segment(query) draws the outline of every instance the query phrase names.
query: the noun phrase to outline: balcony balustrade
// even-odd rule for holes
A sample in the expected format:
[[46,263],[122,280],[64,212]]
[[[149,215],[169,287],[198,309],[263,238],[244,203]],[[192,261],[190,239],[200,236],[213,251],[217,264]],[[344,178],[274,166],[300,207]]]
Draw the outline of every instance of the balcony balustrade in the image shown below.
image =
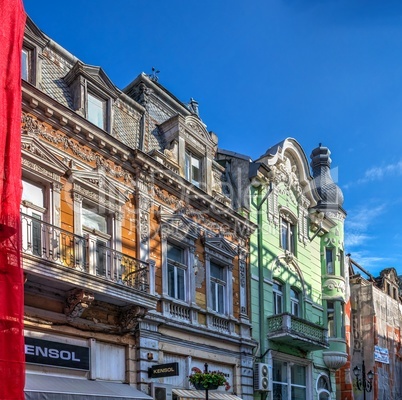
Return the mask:
[[91,275],[95,275],[149,294],[149,264],[108,247],[97,240],[96,236],[92,235],[80,236],[67,231],[25,214],[21,214],[22,240],[22,256],[37,259],[75,269]]
[[310,351],[323,349],[327,349],[329,346],[327,335],[327,329],[321,326],[301,318],[288,313],[281,314],[268,317],[268,339],[278,343],[298,347],[305,351]]

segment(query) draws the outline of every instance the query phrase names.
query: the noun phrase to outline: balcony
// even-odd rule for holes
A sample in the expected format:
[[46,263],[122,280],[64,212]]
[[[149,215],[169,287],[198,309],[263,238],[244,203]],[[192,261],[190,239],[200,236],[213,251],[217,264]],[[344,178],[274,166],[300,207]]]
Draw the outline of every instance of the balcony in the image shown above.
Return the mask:
[[268,317],[268,332],[267,336],[269,340],[277,343],[299,348],[305,351],[310,351],[327,349],[329,346],[327,335],[327,329],[295,316],[288,313],[281,314]]
[[[79,236],[30,216],[21,213],[22,243],[21,247],[23,259],[23,266],[25,271],[42,279],[46,277],[54,282],[58,282],[60,286],[67,290],[68,286],[85,288],[94,292],[102,292],[102,295],[121,298],[125,304],[130,298],[135,300],[135,292],[138,296],[150,294],[150,270],[154,266],[150,263],[144,262],[99,243],[94,235]],[[150,308],[155,308],[154,300],[138,297],[144,305]]]

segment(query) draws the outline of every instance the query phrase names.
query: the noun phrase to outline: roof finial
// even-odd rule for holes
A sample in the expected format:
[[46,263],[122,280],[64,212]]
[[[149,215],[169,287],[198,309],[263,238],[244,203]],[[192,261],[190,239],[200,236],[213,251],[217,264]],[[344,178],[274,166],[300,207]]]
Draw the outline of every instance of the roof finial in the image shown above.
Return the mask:
[[158,82],[159,78],[157,75],[159,72],[160,74],[160,70],[158,70],[154,67],[152,67],[152,73],[149,75],[148,75],[151,80],[155,82]]

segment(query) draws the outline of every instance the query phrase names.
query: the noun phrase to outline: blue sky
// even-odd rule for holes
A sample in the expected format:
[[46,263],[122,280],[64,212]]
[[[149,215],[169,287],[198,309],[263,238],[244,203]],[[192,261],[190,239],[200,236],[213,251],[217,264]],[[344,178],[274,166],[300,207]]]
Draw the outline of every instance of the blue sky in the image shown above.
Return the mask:
[[293,137],[301,144],[309,158],[312,149],[320,143],[329,147],[332,153],[334,173],[345,196],[344,207],[348,214],[346,225],[346,249],[359,264],[376,276],[384,268],[393,267],[402,275],[402,216],[400,211],[402,204],[402,2],[395,0],[213,0],[192,1],[168,0],[142,1],[138,0],[25,0],[24,5],[27,12],[41,30],[85,63],[101,66],[116,86],[122,89],[141,72],[150,73],[153,66],[159,70],[159,82],[183,102],[188,102],[192,96],[199,102],[200,117],[219,138],[219,147],[248,155],[254,159],[263,154],[266,149],[287,137]]

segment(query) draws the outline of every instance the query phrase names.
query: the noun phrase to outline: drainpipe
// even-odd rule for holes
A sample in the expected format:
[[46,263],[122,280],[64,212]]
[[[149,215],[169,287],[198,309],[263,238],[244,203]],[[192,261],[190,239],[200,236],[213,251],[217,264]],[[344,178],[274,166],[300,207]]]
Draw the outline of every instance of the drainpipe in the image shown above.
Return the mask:
[[[263,198],[258,203],[256,208],[257,210],[257,222],[258,228],[257,233],[258,257],[259,285],[259,317],[260,339],[260,359],[262,360],[266,353],[264,345],[265,341],[264,337],[265,335],[264,329],[265,325],[264,310],[264,277],[262,263],[263,265],[263,258],[262,251],[263,245],[262,226],[263,220],[262,216],[261,209],[263,205],[273,190],[273,184],[271,179],[269,183],[269,188]],[[258,189],[258,199],[259,201],[261,196],[262,190],[262,185],[260,185]]]

